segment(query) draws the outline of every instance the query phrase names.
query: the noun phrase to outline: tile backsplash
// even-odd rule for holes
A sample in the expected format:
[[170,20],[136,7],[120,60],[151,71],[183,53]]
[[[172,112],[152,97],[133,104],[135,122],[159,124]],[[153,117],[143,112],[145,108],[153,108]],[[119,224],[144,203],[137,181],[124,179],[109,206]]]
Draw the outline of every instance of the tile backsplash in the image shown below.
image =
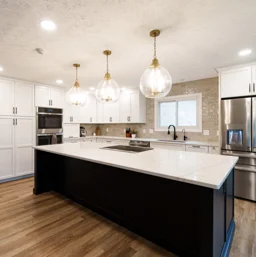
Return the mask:
[[[218,87],[218,78],[211,78],[207,79],[181,83],[174,84],[170,93],[168,96],[182,95],[187,94],[202,93],[202,128],[209,131],[209,135],[204,135],[203,132],[187,132],[186,135],[188,138],[188,140],[199,141],[218,141],[218,135],[217,137],[218,127],[219,108]],[[125,136],[124,128],[129,128],[134,129],[137,133],[137,137],[149,138],[153,138],[168,139],[172,138],[172,131],[171,135],[167,135],[167,131],[163,132],[154,131],[154,99],[147,99],[146,104],[146,124],[104,124],[98,125],[101,131],[101,135],[110,136]],[[90,135],[95,131],[96,125],[82,125],[86,128],[88,135]],[[178,139],[183,139],[183,133],[177,131]]]

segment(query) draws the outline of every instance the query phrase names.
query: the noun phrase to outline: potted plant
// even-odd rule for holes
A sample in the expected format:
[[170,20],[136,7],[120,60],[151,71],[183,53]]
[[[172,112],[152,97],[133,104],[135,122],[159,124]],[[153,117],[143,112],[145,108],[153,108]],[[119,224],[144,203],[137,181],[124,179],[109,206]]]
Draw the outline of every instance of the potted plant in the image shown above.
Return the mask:
[[131,131],[132,137],[132,138],[136,138],[136,131],[134,130]]

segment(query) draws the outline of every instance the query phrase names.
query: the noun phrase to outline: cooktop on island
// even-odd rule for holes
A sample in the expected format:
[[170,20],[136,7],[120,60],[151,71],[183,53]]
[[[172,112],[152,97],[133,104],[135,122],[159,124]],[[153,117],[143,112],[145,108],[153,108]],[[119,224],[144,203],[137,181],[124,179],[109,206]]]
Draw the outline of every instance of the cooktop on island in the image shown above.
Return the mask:
[[106,150],[111,150],[127,152],[134,153],[138,153],[146,151],[153,150],[153,148],[147,147],[142,147],[126,145],[114,145],[116,146],[111,146],[100,148]]

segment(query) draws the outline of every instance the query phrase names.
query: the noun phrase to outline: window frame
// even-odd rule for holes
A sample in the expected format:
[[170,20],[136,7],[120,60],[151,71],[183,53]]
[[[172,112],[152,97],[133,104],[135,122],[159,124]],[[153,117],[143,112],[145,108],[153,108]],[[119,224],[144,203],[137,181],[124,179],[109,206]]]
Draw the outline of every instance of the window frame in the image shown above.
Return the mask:
[[[188,132],[202,132],[202,93],[195,93],[197,94],[180,95],[174,96],[170,96],[162,98],[155,99],[154,107],[155,111],[155,131],[163,131],[167,132],[168,127],[160,127],[159,124],[159,103],[166,102],[175,102],[192,100],[196,100],[196,108],[197,122],[197,126],[175,126],[177,131],[181,131],[184,129]],[[177,113],[178,113],[178,109],[176,109],[176,121],[177,125],[178,118]]]

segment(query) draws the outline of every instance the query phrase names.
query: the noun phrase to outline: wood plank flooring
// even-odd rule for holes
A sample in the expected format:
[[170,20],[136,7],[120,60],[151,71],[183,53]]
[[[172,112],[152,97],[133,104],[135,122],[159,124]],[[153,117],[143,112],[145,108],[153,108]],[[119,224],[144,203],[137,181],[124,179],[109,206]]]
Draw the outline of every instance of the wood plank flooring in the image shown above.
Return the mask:
[[[32,192],[33,186],[33,178],[30,178],[8,183],[0,184],[0,257],[44,257],[48,256],[55,257],[64,257],[68,256],[77,257],[175,257],[175,255],[138,236],[114,223],[71,201],[53,192],[40,195],[34,196]],[[256,257],[256,204],[249,202],[240,200],[236,200],[235,212],[236,226],[236,230],[231,250],[230,257]]]

